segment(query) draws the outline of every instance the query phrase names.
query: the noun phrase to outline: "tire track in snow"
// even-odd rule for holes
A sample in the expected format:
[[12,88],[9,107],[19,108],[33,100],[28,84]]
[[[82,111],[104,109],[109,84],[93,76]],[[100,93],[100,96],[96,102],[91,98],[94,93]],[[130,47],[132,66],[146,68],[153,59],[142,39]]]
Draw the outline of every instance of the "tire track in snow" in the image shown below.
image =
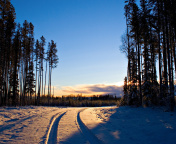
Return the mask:
[[23,122],[32,118],[36,117],[38,115],[34,115],[32,116],[26,117],[22,119],[18,120],[15,120],[15,122],[12,121],[12,123],[4,126],[0,127],[0,132],[2,132],[8,129],[11,129],[17,125],[22,123]]
[[79,111],[77,115],[77,120],[79,127],[80,130],[85,137],[86,137],[90,144],[103,144],[103,142],[96,137],[91,131],[92,130],[89,130],[87,126],[83,123],[80,117],[80,113],[86,109],[82,109],[84,110]]
[[65,112],[61,114],[61,115],[59,114],[61,113],[57,114],[58,115],[54,117],[49,128],[47,136],[45,143],[46,144],[56,144],[57,142],[57,131],[59,122],[62,117],[63,116],[67,113]]
[[25,116],[20,119],[16,118],[18,119],[11,119],[9,123],[10,124],[8,124],[1,126],[0,127],[0,132],[2,132],[6,130],[11,129],[14,127],[15,127],[19,124],[23,123],[25,121],[33,118],[37,118],[42,116],[43,115],[47,114],[49,112],[44,112],[46,113],[36,114],[35,114],[31,116]]

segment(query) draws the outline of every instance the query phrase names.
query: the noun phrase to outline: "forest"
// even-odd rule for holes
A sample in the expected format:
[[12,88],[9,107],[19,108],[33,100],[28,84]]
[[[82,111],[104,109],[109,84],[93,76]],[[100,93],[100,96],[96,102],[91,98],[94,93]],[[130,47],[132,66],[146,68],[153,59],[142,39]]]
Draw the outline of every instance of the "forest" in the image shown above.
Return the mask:
[[142,0],[138,3],[134,0],[126,0],[124,10],[125,8],[126,27],[126,31],[124,35],[122,35],[122,44],[120,50],[126,54],[128,60],[127,73],[127,77],[125,77],[123,91],[124,91],[123,104],[127,105],[146,106],[158,105],[166,106],[169,110],[173,111],[175,106],[174,82],[174,78],[176,70],[176,20],[175,22],[176,12],[175,10],[176,6],[176,0]]
[[[125,11],[126,27],[126,31],[124,35],[122,35],[122,44],[120,48],[121,52],[125,53],[128,60],[127,71],[127,75],[124,80],[124,84],[123,88],[124,94],[122,101],[123,105],[149,106],[154,105],[162,105],[167,106],[169,110],[173,111],[175,106],[174,79],[176,68],[176,53],[175,49],[176,45],[176,23],[175,19],[176,13],[175,9],[176,5],[175,0],[140,0],[140,2],[136,2],[135,0],[126,0],[124,9]],[[45,104],[50,105],[53,100],[51,82],[52,70],[57,67],[58,62],[57,49],[56,43],[52,40],[47,43],[45,37],[41,35],[40,39],[34,39],[34,25],[26,20],[21,25],[15,21],[16,15],[14,7],[9,0],[0,0],[0,106],[4,106],[11,105],[15,106],[20,105],[41,105],[45,100]]]
[[42,96],[41,101],[40,100],[41,105],[48,106],[63,106],[80,107],[94,107],[109,106],[113,106],[120,105],[121,99],[120,97],[115,97],[117,96],[107,94],[103,95],[98,95],[86,96],[78,94],[79,95],[66,95],[61,97],[55,96],[57,97],[51,97],[50,102],[50,104],[48,104],[48,98],[46,96]]
[[[176,107],[175,86],[176,64],[176,0],[0,0],[0,144],[89,144],[176,144]],[[16,16],[18,12],[25,17],[34,18],[32,21],[40,29],[35,29],[40,35],[36,38],[33,23],[24,19],[18,23]],[[59,91],[61,96],[54,95],[54,86],[51,85],[56,84],[63,91]],[[124,85],[119,87],[117,82],[119,79],[124,80]],[[45,40],[51,35],[60,40]],[[59,70],[54,69],[58,66],[59,61],[63,62]],[[119,44],[118,39],[121,35],[121,46],[115,46]],[[74,83],[80,83],[85,80],[85,83],[74,86]],[[120,89],[123,90],[123,96],[121,97]],[[56,42],[61,46],[58,50]],[[59,50],[60,60],[57,56]],[[106,84],[98,84],[99,81]],[[43,37],[40,32],[45,33]],[[108,43],[101,43],[106,40]],[[61,67],[66,64],[68,67]],[[96,60],[91,58],[96,56]],[[115,75],[119,77],[110,77]],[[123,15],[122,19],[119,15]],[[113,55],[109,55],[112,51]],[[85,84],[90,82],[93,84]],[[104,35],[107,37],[100,37]],[[112,61],[109,59],[113,57]],[[124,53],[123,57],[120,56]]]
[[102,106],[115,105],[119,102],[119,98],[114,97],[109,95],[87,97],[83,96],[70,96],[54,97],[54,88],[51,87],[51,82],[52,70],[57,67],[58,62],[57,49],[56,43],[52,39],[49,43],[46,50],[46,40],[44,36],[42,36],[38,39],[35,40],[34,35],[34,25],[26,20],[25,20],[23,24],[21,25],[15,21],[16,15],[15,10],[13,6],[9,0],[0,0],[0,106],[24,106],[29,105],[62,106]]
[[15,106],[20,105],[40,105],[41,96],[47,96],[48,103],[50,103],[51,95],[52,97],[51,90],[51,80],[52,70],[57,66],[58,60],[56,43],[52,40],[48,43],[48,47],[49,48],[45,49],[46,41],[43,35],[40,39],[35,40],[34,35],[34,25],[26,20],[25,20],[23,24],[21,25],[15,21],[16,15],[15,10],[13,6],[9,0],[0,0],[0,106],[4,106],[11,105]]

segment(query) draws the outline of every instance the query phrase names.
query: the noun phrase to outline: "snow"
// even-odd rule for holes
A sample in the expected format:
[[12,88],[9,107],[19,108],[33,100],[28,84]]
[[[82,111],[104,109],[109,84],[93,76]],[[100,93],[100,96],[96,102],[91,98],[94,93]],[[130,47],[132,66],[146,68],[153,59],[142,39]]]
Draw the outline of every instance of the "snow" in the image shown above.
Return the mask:
[[[153,109],[151,108],[137,108],[125,107],[121,107],[119,108],[103,108],[105,109],[100,108],[94,109],[92,110],[88,109],[82,114],[82,118],[85,123],[92,132],[104,143],[114,143],[122,144],[126,143],[135,144],[157,144],[155,143],[162,144],[174,144],[176,140],[176,121],[175,123],[176,117],[176,113],[166,112],[158,108]],[[88,117],[93,113],[94,117],[93,116],[90,120]]]
[[124,144],[128,143],[133,144],[157,144],[155,143],[164,144],[175,144],[176,138],[176,112],[166,112],[161,108],[144,108],[140,107],[136,108],[132,107],[97,107],[92,108],[86,107],[81,107],[77,108],[73,107],[57,107],[30,106],[26,107],[0,107],[0,143],[17,144],[21,143],[26,144],[32,143],[33,144],[37,143],[44,144],[42,143],[48,144],[56,143],[63,144],[70,144],[75,143],[80,144],[99,143]]

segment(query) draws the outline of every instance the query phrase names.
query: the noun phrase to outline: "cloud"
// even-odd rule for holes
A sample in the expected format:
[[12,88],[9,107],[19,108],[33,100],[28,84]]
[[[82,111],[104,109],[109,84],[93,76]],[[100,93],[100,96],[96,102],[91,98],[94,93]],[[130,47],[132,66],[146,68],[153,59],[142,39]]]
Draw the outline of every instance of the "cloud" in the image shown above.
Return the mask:
[[101,94],[111,94],[115,95],[114,94],[118,96],[121,96],[122,94],[122,86],[113,85],[107,84],[93,84],[91,85],[82,85],[72,86],[62,87],[62,90],[61,91],[66,94],[81,94],[81,93],[85,95],[91,95],[96,94],[94,95]]

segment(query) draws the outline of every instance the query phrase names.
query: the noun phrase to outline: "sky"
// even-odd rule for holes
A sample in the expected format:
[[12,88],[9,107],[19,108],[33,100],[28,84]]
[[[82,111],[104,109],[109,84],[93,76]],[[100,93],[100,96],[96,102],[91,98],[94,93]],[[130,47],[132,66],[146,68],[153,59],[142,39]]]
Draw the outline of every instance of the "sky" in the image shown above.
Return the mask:
[[[46,38],[46,42],[53,40],[57,45],[59,61],[57,68],[53,69],[52,76],[52,86],[54,86],[54,95],[57,96],[72,94],[78,94],[82,93],[83,95],[94,94],[104,94],[106,93],[119,95],[122,93],[121,88],[127,69],[127,60],[125,54],[121,53],[119,49],[121,42],[121,36],[126,31],[124,12],[124,0],[11,0],[16,12],[16,22],[22,24],[26,20],[33,23],[34,27],[35,39],[39,39],[42,35]],[[46,44],[47,49],[48,44]]]

